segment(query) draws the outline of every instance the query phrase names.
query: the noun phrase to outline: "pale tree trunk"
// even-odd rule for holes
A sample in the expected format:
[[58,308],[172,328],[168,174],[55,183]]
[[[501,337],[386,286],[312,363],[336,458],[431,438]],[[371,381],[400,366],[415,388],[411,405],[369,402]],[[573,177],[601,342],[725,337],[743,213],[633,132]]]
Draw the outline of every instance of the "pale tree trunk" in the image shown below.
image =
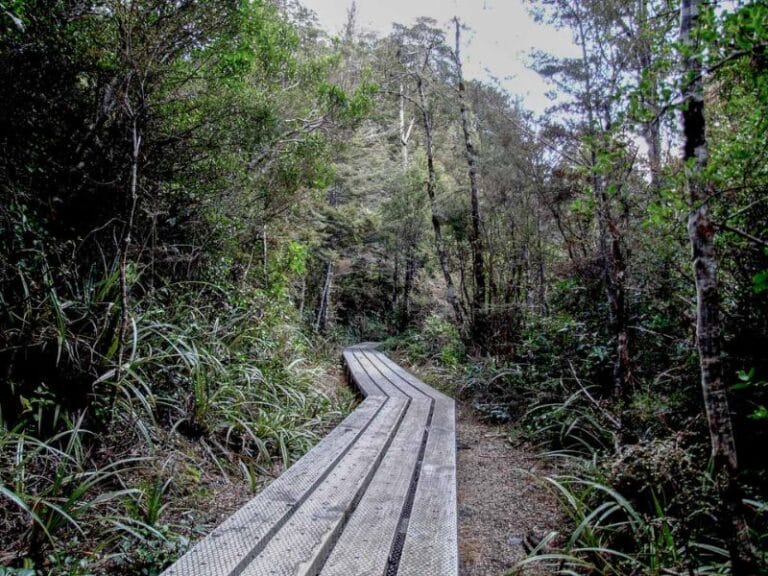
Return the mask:
[[436,197],[437,179],[434,164],[434,153],[432,128],[428,105],[421,76],[417,76],[417,83],[423,126],[425,134],[425,143],[427,158],[428,177],[427,182],[427,192],[429,197],[431,210],[431,218],[435,237],[436,249],[440,267],[446,284],[446,297],[454,312],[457,324],[462,331],[464,326],[464,313],[451,276],[446,249],[438,214],[438,207]]
[[[403,300],[401,305],[398,301],[399,297],[399,270],[398,266],[399,260],[399,253],[395,253],[394,271],[393,310],[400,310],[400,319],[399,324],[403,330],[407,325],[409,317],[409,307],[410,289],[408,275],[409,271],[408,267],[414,247],[410,234],[406,240],[405,251],[405,264],[406,268],[403,291]],[[399,87],[399,134],[403,175],[403,185],[407,187],[407,177],[409,162],[408,144],[415,122],[415,117],[412,117],[406,128],[406,105],[405,84],[401,81]]]
[[333,263],[329,260],[326,265],[326,274],[321,296],[314,328],[316,333],[324,331],[327,327],[329,315],[330,301],[330,297],[334,272],[333,267]]
[[470,211],[471,221],[470,240],[474,286],[472,305],[472,333],[473,341],[484,351],[486,347],[487,319],[485,305],[486,282],[483,259],[483,245],[481,233],[481,223],[479,207],[476,152],[470,135],[469,122],[469,111],[466,104],[466,98],[460,53],[460,31],[461,27],[458,18],[454,18],[455,30],[455,43],[454,60],[458,82],[458,95],[462,128],[464,139],[470,186]]
[[[400,118],[400,152],[402,161],[403,173],[403,185],[405,185],[408,172],[408,142],[411,137],[411,132],[416,119],[412,117],[407,129],[405,123],[405,85],[401,80],[400,85],[400,95],[398,99]],[[394,285],[392,296],[392,309],[397,310],[402,306],[398,303],[399,293],[399,288],[398,284],[399,280],[399,245],[395,251],[395,260]],[[410,238],[407,238],[405,248],[406,254],[412,249]],[[407,301],[408,295],[407,290],[405,287],[403,296]],[[407,302],[403,302],[403,306],[407,307]],[[406,255],[406,262],[408,256]]]
[[697,340],[700,363],[701,383],[711,443],[715,478],[722,504],[722,532],[730,552],[733,576],[749,576],[758,574],[758,569],[751,545],[742,502],[743,496],[738,480],[738,463],[734,431],[728,404],[727,391],[723,378],[720,342],[719,293],[717,278],[717,257],[715,247],[715,225],[711,218],[709,201],[715,196],[714,187],[704,174],[708,160],[708,146],[706,135],[703,71],[701,53],[694,36],[702,0],[682,0],[680,38],[686,53],[683,65],[683,102],[684,160],[686,165],[687,185],[691,210],[688,221],[688,230],[692,251],[697,299]]
[[[314,326],[314,332],[321,332],[326,330],[330,314],[332,285],[334,273],[334,265],[333,260],[330,256],[326,263],[326,272]],[[328,204],[333,207],[337,206],[337,191],[334,186],[329,192],[328,199]]]
[[416,272],[416,259],[413,250],[409,247],[405,259],[405,272],[403,292],[403,297],[400,318],[400,327],[402,331],[407,327],[410,321],[411,311],[411,294]]
[[653,192],[659,194],[661,187],[661,171],[662,167],[661,158],[661,110],[658,93],[659,89],[659,82],[653,70],[653,38],[649,36],[649,0],[639,0],[638,5],[636,30],[627,30],[635,39],[638,68],[638,82],[647,81],[649,85],[647,91],[641,94],[642,101],[653,114],[652,119],[642,122],[642,136],[648,149],[648,164]]
[[262,271],[264,284],[265,288],[269,286],[268,259],[268,249],[267,228],[267,224],[265,220],[262,224]]
[[115,393],[122,377],[125,352],[125,340],[128,327],[130,313],[129,311],[130,303],[127,273],[129,254],[136,211],[138,203],[138,191],[139,165],[142,139],[138,125],[138,120],[134,111],[130,110],[132,125],[132,150],[129,188],[129,207],[123,229],[120,246],[119,267],[120,315],[117,333],[118,342],[117,349],[117,363],[115,377],[116,385],[112,394],[111,402],[113,409],[116,397]]
[[405,95],[405,88],[402,81],[399,86],[399,119],[400,137],[402,164],[404,174],[406,174],[408,169],[409,161],[408,144],[415,121],[413,117],[406,129],[405,112],[405,104],[406,100]]
[[393,279],[392,302],[392,309],[396,310],[398,306],[399,294],[399,246],[395,246],[394,249],[395,254],[394,255]]
[[299,298],[299,303],[298,307],[299,317],[303,319],[306,302],[306,294],[307,288],[306,275],[302,276],[301,287]]

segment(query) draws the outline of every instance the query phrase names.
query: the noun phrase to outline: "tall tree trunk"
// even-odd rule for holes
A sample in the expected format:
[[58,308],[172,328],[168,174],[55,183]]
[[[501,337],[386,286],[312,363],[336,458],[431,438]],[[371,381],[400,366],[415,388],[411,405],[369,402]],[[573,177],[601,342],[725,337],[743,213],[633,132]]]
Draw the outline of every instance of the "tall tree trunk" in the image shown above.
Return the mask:
[[408,144],[415,120],[413,117],[406,129],[405,114],[405,104],[406,100],[404,83],[402,81],[399,86],[399,121],[400,137],[402,164],[404,174],[408,173],[407,172],[409,161]]
[[334,271],[333,270],[333,263],[329,260],[326,264],[326,272],[325,279],[322,291],[314,328],[315,332],[323,332],[327,327],[329,315],[330,301],[330,296]]
[[[619,225],[611,209],[605,188],[605,184],[599,175],[594,175],[593,180],[598,200],[598,214],[601,257],[603,264],[607,298],[608,299],[612,332],[616,340],[616,357],[614,361],[613,376],[614,396],[622,405],[622,409],[626,408],[631,389],[631,370],[629,350],[629,336],[627,327],[626,298],[626,262]],[[621,433],[625,432],[623,423]]]
[[[410,320],[410,294],[411,288],[408,274],[413,272],[409,267],[413,259],[413,242],[410,236],[406,239],[405,252],[405,274],[402,301],[398,306],[398,280],[399,276],[398,271],[399,254],[396,249],[395,257],[394,286],[393,295],[392,310],[397,312],[399,316],[398,323],[401,329],[405,329]],[[406,129],[406,98],[404,81],[399,83],[399,131],[403,176],[403,185],[407,187],[407,178],[409,163],[408,144],[416,118],[412,117]]]
[[[619,225],[612,212],[604,175],[598,165],[598,151],[608,151],[610,147],[607,132],[610,128],[610,114],[606,110],[606,127],[600,125],[601,121],[595,112],[596,102],[593,96],[592,75],[587,49],[586,38],[582,21],[578,17],[579,42],[582,54],[588,120],[591,139],[590,155],[591,182],[597,202],[597,212],[599,231],[599,244],[610,314],[610,322],[613,334],[616,339],[616,355],[614,361],[613,380],[614,396],[620,403],[623,416],[630,391],[631,374],[625,291],[626,277],[626,262]],[[626,429],[622,417],[620,434],[623,438]]]
[[653,39],[650,35],[649,24],[649,0],[640,0],[638,4],[636,31],[631,33],[636,36],[636,44],[638,67],[638,82],[647,84],[648,88],[641,95],[642,101],[653,114],[652,118],[642,123],[642,136],[648,148],[648,161],[652,190],[658,194],[661,188],[661,112],[659,102],[659,83],[653,68]]
[[299,317],[303,320],[306,301],[306,295],[307,287],[306,274],[302,276],[300,295],[299,296],[298,309]]
[[268,260],[268,246],[267,229],[267,225],[266,221],[263,221],[262,226],[262,230],[261,234],[262,240],[262,267],[263,281],[266,289],[269,285]]
[[486,349],[486,329],[487,317],[485,305],[486,281],[483,260],[483,245],[481,233],[481,224],[478,193],[476,152],[470,135],[469,122],[469,111],[467,105],[460,53],[460,32],[461,26],[458,18],[454,18],[455,30],[455,43],[454,60],[458,82],[458,95],[462,128],[464,139],[470,186],[470,211],[471,221],[470,240],[474,286],[472,305],[472,338],[482,351]]
[[117,332],[117,363],[115,377],[115,386],[111,395],[110,404],[114,408],[118,386],[122,377],[125,352],[125,340],[130,315],[129,310],[130,305],[127,275],[128,261],[136,211],[138,204],[138,189],[139,167],[142,139],[138,124],[138,120],[134,111],[130,110],[132,125],[132,150],[129,189],[128,211],[124,225],[120,244],[119,267],[120,315]]
[[540,217],[537,212],[536,219],[536,225],[537,273],[537,313],[544,316],[548,315],[546,297],[546,281],[545,260],[542,236],[543,236]]
[[[320,296],[314,327],[314,332],[323,332],[327,328],[328,320],[330,315],[332,283],[334,274],[334,262],[330,255],[326,262],[326,271],[325,278]],[[329,189],[327,200],[329,206],[336,207],[338,203],[337,187],[335,185]]]
[[394,261],[392,281],[393,285],[391,305],[393,310],[397,310],[399,297],[399,264],[400,260],[399,255],[399,246],[394,246]]
[[701,49],[694,36],[702,0],[682,0],[680,39],[685,50],[682,95],[684,103],[682,117],[684,136],[684,160],[686,165],[687,185],[691,208],[688,221],[688,232],[691,245],[697,298],[697,341],[700,361],[701,383],[711,443],[715,478],[722,502],[722,532],[730,552],[733,576],[750,576],[758,573],[757,563],[751,547],[742,501],[742,491],[738,481],[738,464],[735,438],[722,371],[720,341],[719,292],[717,280],[717,257],[715,247],[715,226],[711,218],[709,201],[715,196],[714,187],[704,174],[708,159],[708,146],[706,134],[703,70],[701,59]]
[[438,213],[438,207],[436,197],[437,180],[434,163],[434,156],[433,135],[429,110],[423,84],[423,78],[419,75],[417,79],[417,83],[423,127],[425,134],[425,143],[427,158],[428,177],[427,182],[427,192],[430,200],[431,216],[435,239],[436,249],[439,263],[446,285],[446,297],[453,310],[457,324],[461,331],[464,327],[464,314],[451,275],[448,258]]
[[410,322],[411,312],[411,294],[415,277],[416,269],[416,260],[413,247],[409,245],[407,249],[405,261],[405,273],[400,318],[400,329],[405,330]]

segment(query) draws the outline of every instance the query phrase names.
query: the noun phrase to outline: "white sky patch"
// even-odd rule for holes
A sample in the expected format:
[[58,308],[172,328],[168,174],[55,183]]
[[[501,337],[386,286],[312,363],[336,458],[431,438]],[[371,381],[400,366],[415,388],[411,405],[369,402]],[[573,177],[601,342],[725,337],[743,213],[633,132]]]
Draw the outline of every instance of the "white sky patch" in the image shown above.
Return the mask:
[[[550,88],[536,73],[526,67],[527,56],[533,48],[561,56],[577,56],[570,32],[534,22],[522,0],[357,0],[357,18],[359,27],[384,35],[390,33],[393,21],[410,26],[421,15],[433,18],[448,31],[449,43],[453,38],[451,19],[456,16],[471,29],[463,33],[462,55],[466,77],[474,79],[487,80],[495,76],[512,95],[521,97],[525,106],[540,115],[550,103],[545,94]],[[339,33],[343,27],[351,0],[300,0],[302,4],[316,13],[322,27],[332,34]]]

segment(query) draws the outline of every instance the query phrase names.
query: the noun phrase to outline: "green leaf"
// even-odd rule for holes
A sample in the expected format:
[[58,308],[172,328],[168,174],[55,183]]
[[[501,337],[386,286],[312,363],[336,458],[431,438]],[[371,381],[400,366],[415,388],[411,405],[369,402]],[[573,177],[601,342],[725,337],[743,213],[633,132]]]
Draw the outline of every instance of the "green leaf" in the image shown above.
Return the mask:
[[764,270],[756,274],[753,278],[753,293],[759,294],[768,290],[768,270]]
[[750,368],[749,372],[742,370],[737,371],[737,375],[739,379],[743,382],[747,382],[751,381],[754,376],[755,371],[754,367]]
[[765,405],[760,405],[749,417],[750,419],[755,420],[768,420],[768,409]]

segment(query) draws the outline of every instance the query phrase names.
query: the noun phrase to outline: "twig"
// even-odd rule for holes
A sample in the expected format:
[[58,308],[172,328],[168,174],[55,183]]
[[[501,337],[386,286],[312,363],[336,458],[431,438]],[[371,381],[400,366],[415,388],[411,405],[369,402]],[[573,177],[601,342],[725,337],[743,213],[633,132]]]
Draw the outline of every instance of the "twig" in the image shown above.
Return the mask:
[[596,407],[600,409],[600,413],[616,428],[619,429],[620,425],[619,421],[606,411],[604,407],[599,404],[595,398],[591,395],[586,387],[582,383],[578,377],[572,362],[569,360],[568,362],[573,376],[575,380],[587,397]]
[[729,231],[743,237],[760,246],[768,247],[768,241],[757,237],[737,228],[735,228],[723,223],[716,223],[717,227],[724,230]]

